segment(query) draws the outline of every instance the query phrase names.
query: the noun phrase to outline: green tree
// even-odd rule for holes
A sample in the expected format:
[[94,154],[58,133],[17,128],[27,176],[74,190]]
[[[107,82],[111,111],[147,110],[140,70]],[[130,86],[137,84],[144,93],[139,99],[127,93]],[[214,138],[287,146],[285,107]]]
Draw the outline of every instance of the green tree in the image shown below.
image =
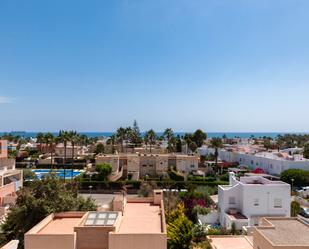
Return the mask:
[[103,144],[102,143],[98,143],[95,148],[95,152],[94,150],[95,154],[99,154],[104,153],[105,149]]
[[166,128],[163,134],[163,138],[167,141],[168,145],[167,147],[167,151],[171,153],[171,152],[175,152],[176,150],[177,139],[175,137],[172,129],[171,128],[167,128],[167,130]]
[[309,143],[306,143],[304,147],[303,154],[304,158],[309,159]]
[[184,213],[184,208],[181,204],[177,206],[177,209],[172,212],[169,216],[169,221],[167,224],[167,234],[169,239],[168,242],[168,248],[171,249],[189,249],[192,238],[192,233],[193,223],[186,217]]
[[282,172],[281,175],[281,180],[290,184],[292,184],[292,179],[294,179],[293,185],[296,186],[305,186],[309,184],[309,171],[304,170],[300,169],[289,169],[287,170]]
[[[210,142],[210,147],[215,149],[215,160],[216,168],[218,168],[218,158],[219,154],[218,150],[223,147],[223,143],[221,138],[215,137],[216,138],[212,138]],[[221,172],[222,174],[223,170],[221,167]]]
[[152,150],[152,146],[156,144],[157,138],[157,136],[154,130],[152,129],[148,131],[147,131],[144,137],[144,140],[147,147],[147,144],[149,144],[150,152],[150,154]]
[[116,137],[117,141],[121,146],[121,151],[124,152],[124,144],[123,144],[126,139],[127,135],[127,131],[126,128],[121,127],[117,129],[116,133]]
[[92,199],[85,199],[78,195],[76,185],[65,185],[56,175],[50,174],[40,180],[35,180],[27,187],[22,188],[17,194],[17,198],[15,206],[12,208],[5,221],[1,226],[3,234],[1,243],[4,243],[13,239],[18,239],[20,242],[19,248],[23,248],[24,234],[35,225],[51,213],[56,213],[68,211],[87,211],[96,210],[96,206]]
[[299,203],[295,201],[292,201],[291,204],[291,216],[293,217],[297,217],[297,216],[299,213],[301,208]]
[[74,161],[75,145],[79,143],[80,139],[79,141],[80,138],[76,131],[69,131],[68,134],[68,138],[71,143],[72,149],[71,167],[71,180],[73,180],[74,163]]
[[133,126],[130,131],[131,132],[127,135],[129,135],[129,139],[130,143],[132,143],[134,146],[135,147],[141,146],[143,140],[142,139],[140,131],[138,124],[136,120],[134,120]]
[[98,177],[102,180],[106,181],[107,180],[109,175],[111,174],[112,170],[112,166],[110,164],[106,163],[100,163],[102,164],[97,164],[96,166],[96,170],[98,173]]
[[199,129],[195,131],[193,135],[193,140],[199,148],[200,147],[201,147],[206,139],[207,139],[207,134],[200,129]]
[[178,153],[182,152],[182,141],[179,135],[177,135],[176,141],[177,139],[176,144],[176,152],[180,152]]
[[67,144],[70,138],[69,135],[68,131],[60,130],[57,140],[62,143],[63,143],[64,149],[64,156],[63,161],[64,167],[63,165],[64,171],[64,179],[63,179],[65,183],[66,175],[66,164],[67,160],[66,156],[67,152]]
[[263,144],[266,150],[268,150],[272,148],[271,140],[268,138],[267,138],[263,140]]
[[112,154],[115,153],[115,146],[117,139],[116,140],[116,135],[114,134],[110,136],[107,141],[107,145],[110,145],[111,147],[111,152]]
[[51,168],[53,168],[53,155],[56,143],[56,139],[54,135],[52,133],[48,132],[44,137],[45,137],[45,141],[48,147],[49,152],[51,155]]
[[23,169],[23,180],[26,181],[32,181],[36,179],[37,179],[36,174],[30,169]]

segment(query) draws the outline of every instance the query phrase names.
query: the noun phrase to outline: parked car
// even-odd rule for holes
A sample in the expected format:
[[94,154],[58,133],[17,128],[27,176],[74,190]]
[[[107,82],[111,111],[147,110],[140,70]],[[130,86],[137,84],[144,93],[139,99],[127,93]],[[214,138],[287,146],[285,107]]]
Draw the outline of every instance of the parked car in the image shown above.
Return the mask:
[[300,215],[301,215],[306,218],[309,218],[309,208],[303,207],[301,207],[300,211]]
[[298,195],[304,198],[309,198],[309,186],[305,187],[300,188],[302,189],[297,190]]

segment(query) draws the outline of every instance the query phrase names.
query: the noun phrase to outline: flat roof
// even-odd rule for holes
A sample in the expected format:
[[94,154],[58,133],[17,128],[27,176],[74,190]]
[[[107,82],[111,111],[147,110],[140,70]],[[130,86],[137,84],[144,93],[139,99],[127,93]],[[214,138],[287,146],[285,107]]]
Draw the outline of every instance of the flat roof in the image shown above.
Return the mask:
[[40,230],[36,233],[39,234],[73,234],[74,232],[74,227],[80,222],[81,218],[82,217],[54,217],[53,219]]
[[253,247],[251,243],[250,244],[251,239],[246,236],[209,236],[209,237],[211,240],[211,244],[213,248],[220,249],[253,249]]
[[256,229],[274,245],[291,245],[295,246],[296,245],[309,246],[309,225],[307,225],[303,222],[297,219],[289,218],[284,219],[284,218],[275,219],[267,218],[267,221],[271,223],[269,224],[274,226],[274,228],[264,227],[256,227]]
[[151,203],[127,203],[125,207],[124,214],[121,220],[120,227],[118,233],[143,233],[147,234],[156,233],[162,233],[161,227],[161,223],[160,206],[158,205],[154,205]]

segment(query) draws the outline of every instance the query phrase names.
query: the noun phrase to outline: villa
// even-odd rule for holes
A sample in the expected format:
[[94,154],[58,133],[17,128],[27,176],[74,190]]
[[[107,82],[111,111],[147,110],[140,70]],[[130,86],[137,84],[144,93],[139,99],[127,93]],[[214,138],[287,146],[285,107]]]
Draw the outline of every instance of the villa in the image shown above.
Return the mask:
[[8,157],[7,144],[7,140],[0,140],[0,218],[8,212],[10,207],[15,203],[16,197],[16,192],[22,187],[23,183],[22,171],[15,169],[15,159],[9,159]]
[[167,249],[167,237],[163,201],[163,192],[155,189],[153,197],[144,198],[132,197],[128,198],[122,195],[116,196],[113,201],[113,211],[79,212],[71,212],[55,214],[51,214],[25,234],[25,249],[91,249],[120,249],[124,248],[129,249]]
[[229,185],[218,185],[218,198],[219,216],[220,224],[227,229],[231,229],[233,222],[236,226],[236,229],[240,230],[244,227],[250,227],[259,225],[261,217],[290,217],[290,207],[291,193],[289,184],[279,181],[272,181],[260,176],[255,176],[241,177],[237,180],[234,172],[229,172]]

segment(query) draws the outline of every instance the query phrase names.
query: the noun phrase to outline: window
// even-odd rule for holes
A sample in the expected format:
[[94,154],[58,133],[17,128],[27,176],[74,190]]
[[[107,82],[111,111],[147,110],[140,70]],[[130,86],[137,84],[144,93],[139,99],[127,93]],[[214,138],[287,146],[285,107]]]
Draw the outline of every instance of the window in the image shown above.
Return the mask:
[[252,159],[251,162],[252,166],[254,163],[254,161]]
[[254,199],[254,206],[259,206],[259,199]]
[[276,198],[274,200],[274,208],[282,208],[282,199]]
[[189,167],[193,168],[196,166],[192,165]]
[[236,198],[234,197],[229,197],[229,204],[236,204]]

